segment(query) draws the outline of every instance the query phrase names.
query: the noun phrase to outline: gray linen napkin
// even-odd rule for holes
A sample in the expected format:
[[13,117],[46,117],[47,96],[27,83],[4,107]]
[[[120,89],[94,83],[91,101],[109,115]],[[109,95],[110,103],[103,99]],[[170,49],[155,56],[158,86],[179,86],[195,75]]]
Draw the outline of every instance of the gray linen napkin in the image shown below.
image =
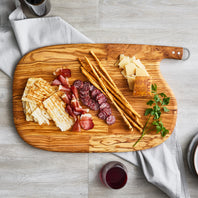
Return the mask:
[[[3,0],[0,4],[0,69],[11,77],[17,63],[22,55],[34,49],[49,45],[76,43],[88,43],[92,41],[79,32],[59,17],[51,17],[27,19],[23,13],[19,3],[14,4],[13,1]],[[163,191],[172,198],[190,198],[185,181],[184,168],[181,148],[178,144],[175,131],[166,142],[154,148],[142,151],[122,153],[113,153],[116,155],[139,167],[143,172],[148,181]],[[11,11],[16,8],[10,15],[9,14]],[[9,20],[7,19],[9,15]]]

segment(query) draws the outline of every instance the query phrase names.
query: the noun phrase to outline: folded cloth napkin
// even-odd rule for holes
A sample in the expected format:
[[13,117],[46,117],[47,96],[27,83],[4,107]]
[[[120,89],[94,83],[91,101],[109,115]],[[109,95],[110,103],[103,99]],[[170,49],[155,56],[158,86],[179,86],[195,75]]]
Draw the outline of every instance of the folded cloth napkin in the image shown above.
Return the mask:
[[[49,45],[76,43],[88,43],[93,42],[59,17],[50,17],[27,19],[22,10],[19,3],[15,3],[11,0],[2,0],[3,3],[0,3],[0,44],[0,69],[11,77],[15,68],[16,64],[19,60],[21,56],[30,51],[37,48]],[[159,188],[172,198],[190,198],[189,194],[187,190],[185,179],[181,148],[176,139],[176,134],[174,131],[170,138],[162,144],[156,147],[142,151],[122,153],[114,153],[118,156],[139,167],[143,172],[147,180]],[[16,8],[10,15],[9,14],[14,8]],[[9,20],[7,19],[9,15]]]

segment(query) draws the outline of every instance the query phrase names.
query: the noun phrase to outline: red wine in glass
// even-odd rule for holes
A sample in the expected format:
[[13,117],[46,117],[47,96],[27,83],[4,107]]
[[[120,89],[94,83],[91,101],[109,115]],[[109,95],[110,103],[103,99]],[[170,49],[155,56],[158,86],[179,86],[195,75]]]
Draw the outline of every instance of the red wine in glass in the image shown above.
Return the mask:
[[125,186],[125,185],[127,181],[127,170],[125,166],[121,163],[116,161],[112,161],[103,166],[99,174],[101,180],[103,184],[110,188],[115,189],[119,189]]

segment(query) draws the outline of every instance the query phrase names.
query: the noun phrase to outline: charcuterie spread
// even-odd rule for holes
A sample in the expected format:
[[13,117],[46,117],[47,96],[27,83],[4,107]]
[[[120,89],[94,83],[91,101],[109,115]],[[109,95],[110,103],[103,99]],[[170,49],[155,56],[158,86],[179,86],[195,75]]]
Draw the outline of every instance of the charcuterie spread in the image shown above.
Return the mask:
[[[159,64],[162,59],[167,57],[181,59],[182,53],[182,48],[144,45],[118,44],[73,44],[69,45],[63,45],[51,46],[37,49],[25,55],[18,64],[15,71],[13,85],[13,108],[14,122],[19,135],[28,143],[38,148],[54,151],[79,152],[122,152],[150,148],[164,142],[171,134],[175,125],[177,114],[176,100],[168,85],[160,74]],[[180,55],[172,54],[172,50],[176,51],[180,51]]]

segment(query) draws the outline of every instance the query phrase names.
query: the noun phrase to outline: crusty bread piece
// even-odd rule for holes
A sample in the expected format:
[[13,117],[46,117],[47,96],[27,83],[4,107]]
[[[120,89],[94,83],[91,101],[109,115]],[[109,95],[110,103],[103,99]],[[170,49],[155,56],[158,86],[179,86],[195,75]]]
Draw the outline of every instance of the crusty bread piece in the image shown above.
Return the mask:
[[151,96],[151,77],[149,76],[136,76],[134,85],[133,96]]
[[70,117],[68,113],[66,113],[65,108],[66,105],[62,100],[59,95],[59,93],[55,93],[43,102],[44,107],[46,108],[48,113],[54,122],[55,122],[56,126],[60,128],[62,132],[63,131],[66,131],[71,128],[71,127],[74,123],[74,122],[73,118]]

